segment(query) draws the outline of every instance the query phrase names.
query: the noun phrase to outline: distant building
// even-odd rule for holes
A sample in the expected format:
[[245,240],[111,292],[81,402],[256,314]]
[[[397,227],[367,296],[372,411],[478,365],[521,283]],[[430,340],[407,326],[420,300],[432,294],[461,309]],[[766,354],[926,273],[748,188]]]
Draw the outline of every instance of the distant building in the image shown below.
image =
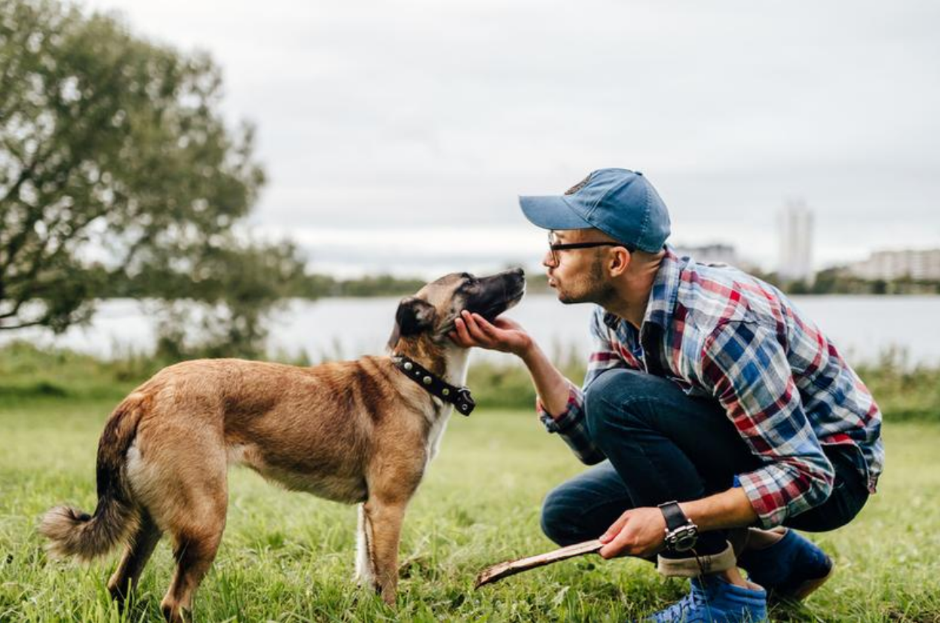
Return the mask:
[[680,245],[673,248],[678,256],[689,256],[701,263],[721,263],[735,266],[739,266],[737,255],[734,247],[726,244],[708,244],[710,245],[692,246]]
[[890,281],[902,278],[908,278],[916,280],[940,280],[940,249],[926,250],[880,251],[872,253],[869,259],[849,265],[848,269],[852,275],[865,279]]
[[788,203],[778,216],[779,254],[778,274],[781,280],[788,281],[803,281],[807,283],[812,283],[815,276],[813,268],[813,212],[801,201]]

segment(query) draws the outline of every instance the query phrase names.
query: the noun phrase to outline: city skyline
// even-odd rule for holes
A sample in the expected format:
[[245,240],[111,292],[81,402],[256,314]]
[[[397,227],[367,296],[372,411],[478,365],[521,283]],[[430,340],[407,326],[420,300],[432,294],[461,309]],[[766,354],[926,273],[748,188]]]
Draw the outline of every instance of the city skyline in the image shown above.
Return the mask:
[[[302,248],[324,250],[334,263],[327,261],[311,262],[312,272],[347,278],[378,274],[392,274],[397,276],[431,278],[450,271],[486,272],[512,266],[522,266],[530,270],[542,270],[540,264],[545,252],[545,232],[530,225],[511,229],[479,227],[464,228],[463,239],[482,245],[471,252],[455,251],[451,240],[442,234],[448,232],[447,228],[429,228],[422,231],[424,238],[417,246],[404,229],[368,230],[328,229],[296,233]],[[780,273],[782,264],[779,250],[767,255],[767,262],[758,261],[752,247],[731,239],[714,237],[691,243],[672,235],[666,243],[680,254],[692,255],[698,261],[727,263],[746,270],[754,269],[766,272]],[[875,257],[896,254],[918,254],[940,252],[939,244],[935,246],[897,246],[872,249],[857,256],[829,258],[827,262],[813,261],[807,266],[814,274],[826,269],[841,268],[853,269],[872,262]],[[780,247],[781,230],[773,231],[774,248]],[[360,255],[365,247],[371,248],[368,262],[363,263]],[[811,236],[824,242],[826,233],[814,230]],[[805,275],[780,275],[787,279],[806,279]],[[815,257],[815,244],[812,253]]]

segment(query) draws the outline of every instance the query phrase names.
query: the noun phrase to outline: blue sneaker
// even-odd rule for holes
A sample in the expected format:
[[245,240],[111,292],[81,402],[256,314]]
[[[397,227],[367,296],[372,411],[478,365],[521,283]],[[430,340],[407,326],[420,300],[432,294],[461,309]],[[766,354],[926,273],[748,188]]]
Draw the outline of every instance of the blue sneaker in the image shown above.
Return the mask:
[[675,604],[644,620],[653,623],[759,623],[767,621],[766,591],[759,589],[749,589],[734,585],[715,575],[711,575],[691,579],[691,593]]
[[788,529],[785,535],[776,543],[764,549],[747,551],[741,554],[738,559],[739,566],[748,572],[749,579],[765,588],[772,599],[802,600],[828,580],[833,571],[833,562],[818,546],[800,535],[794,530]]

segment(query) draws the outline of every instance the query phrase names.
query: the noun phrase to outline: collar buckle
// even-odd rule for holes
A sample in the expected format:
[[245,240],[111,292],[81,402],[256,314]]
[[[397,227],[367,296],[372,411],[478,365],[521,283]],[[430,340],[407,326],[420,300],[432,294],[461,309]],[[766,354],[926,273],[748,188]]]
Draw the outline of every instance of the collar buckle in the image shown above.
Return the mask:
[[454,402],[455,405],[460,413],[465,416],[469,416],[475,407],[476,404],[471,395],[469,389],[465,387],[462,387],[457,390],[457,397]]

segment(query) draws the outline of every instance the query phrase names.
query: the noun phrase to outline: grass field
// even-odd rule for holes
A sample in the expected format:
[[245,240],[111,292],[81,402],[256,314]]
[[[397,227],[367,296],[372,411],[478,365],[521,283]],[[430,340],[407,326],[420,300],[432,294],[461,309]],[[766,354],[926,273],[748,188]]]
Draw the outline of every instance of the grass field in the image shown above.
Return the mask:
[[[560,440],[545,434],[530,412],[481,409],[468,419],[454,416],[437,459],[408,511],[401,550],[403,577],[396,611],[353,585],[355,509],[278,489],[247,470],[232,470],[228,525],[220,553],[196,600],[197,621],[621,621],[643,615],[678,598],[687,586],[679,580],[662,580],[647,563],[634,560],[602,561],[599,557],[569,561],[517,576],[476,592],[471,588],[477,571],[491,563],[551,548],[538,526],[540,500],[550,488],[582,469]],[[97,440],[103,422],[114,403],[112,399],[39,397],[0,401],[0,621],[160,621],[159,602],[170,580],[171,560],[166,541],[160,545],[131,607],[122,615],[108,600],[105,582],[116,561],[114,557],[86,566],[47,559],[35,529],[38,516],[52,505],[69,500],[90,512],[95,506],[94,467]],[[817,539],[837,560],[838,574],[803,607],[776,608],[771,614],[776,621],[940,621],[940,425],[903,423],[886,426],[888,466],[880,491],[852,525]]]

